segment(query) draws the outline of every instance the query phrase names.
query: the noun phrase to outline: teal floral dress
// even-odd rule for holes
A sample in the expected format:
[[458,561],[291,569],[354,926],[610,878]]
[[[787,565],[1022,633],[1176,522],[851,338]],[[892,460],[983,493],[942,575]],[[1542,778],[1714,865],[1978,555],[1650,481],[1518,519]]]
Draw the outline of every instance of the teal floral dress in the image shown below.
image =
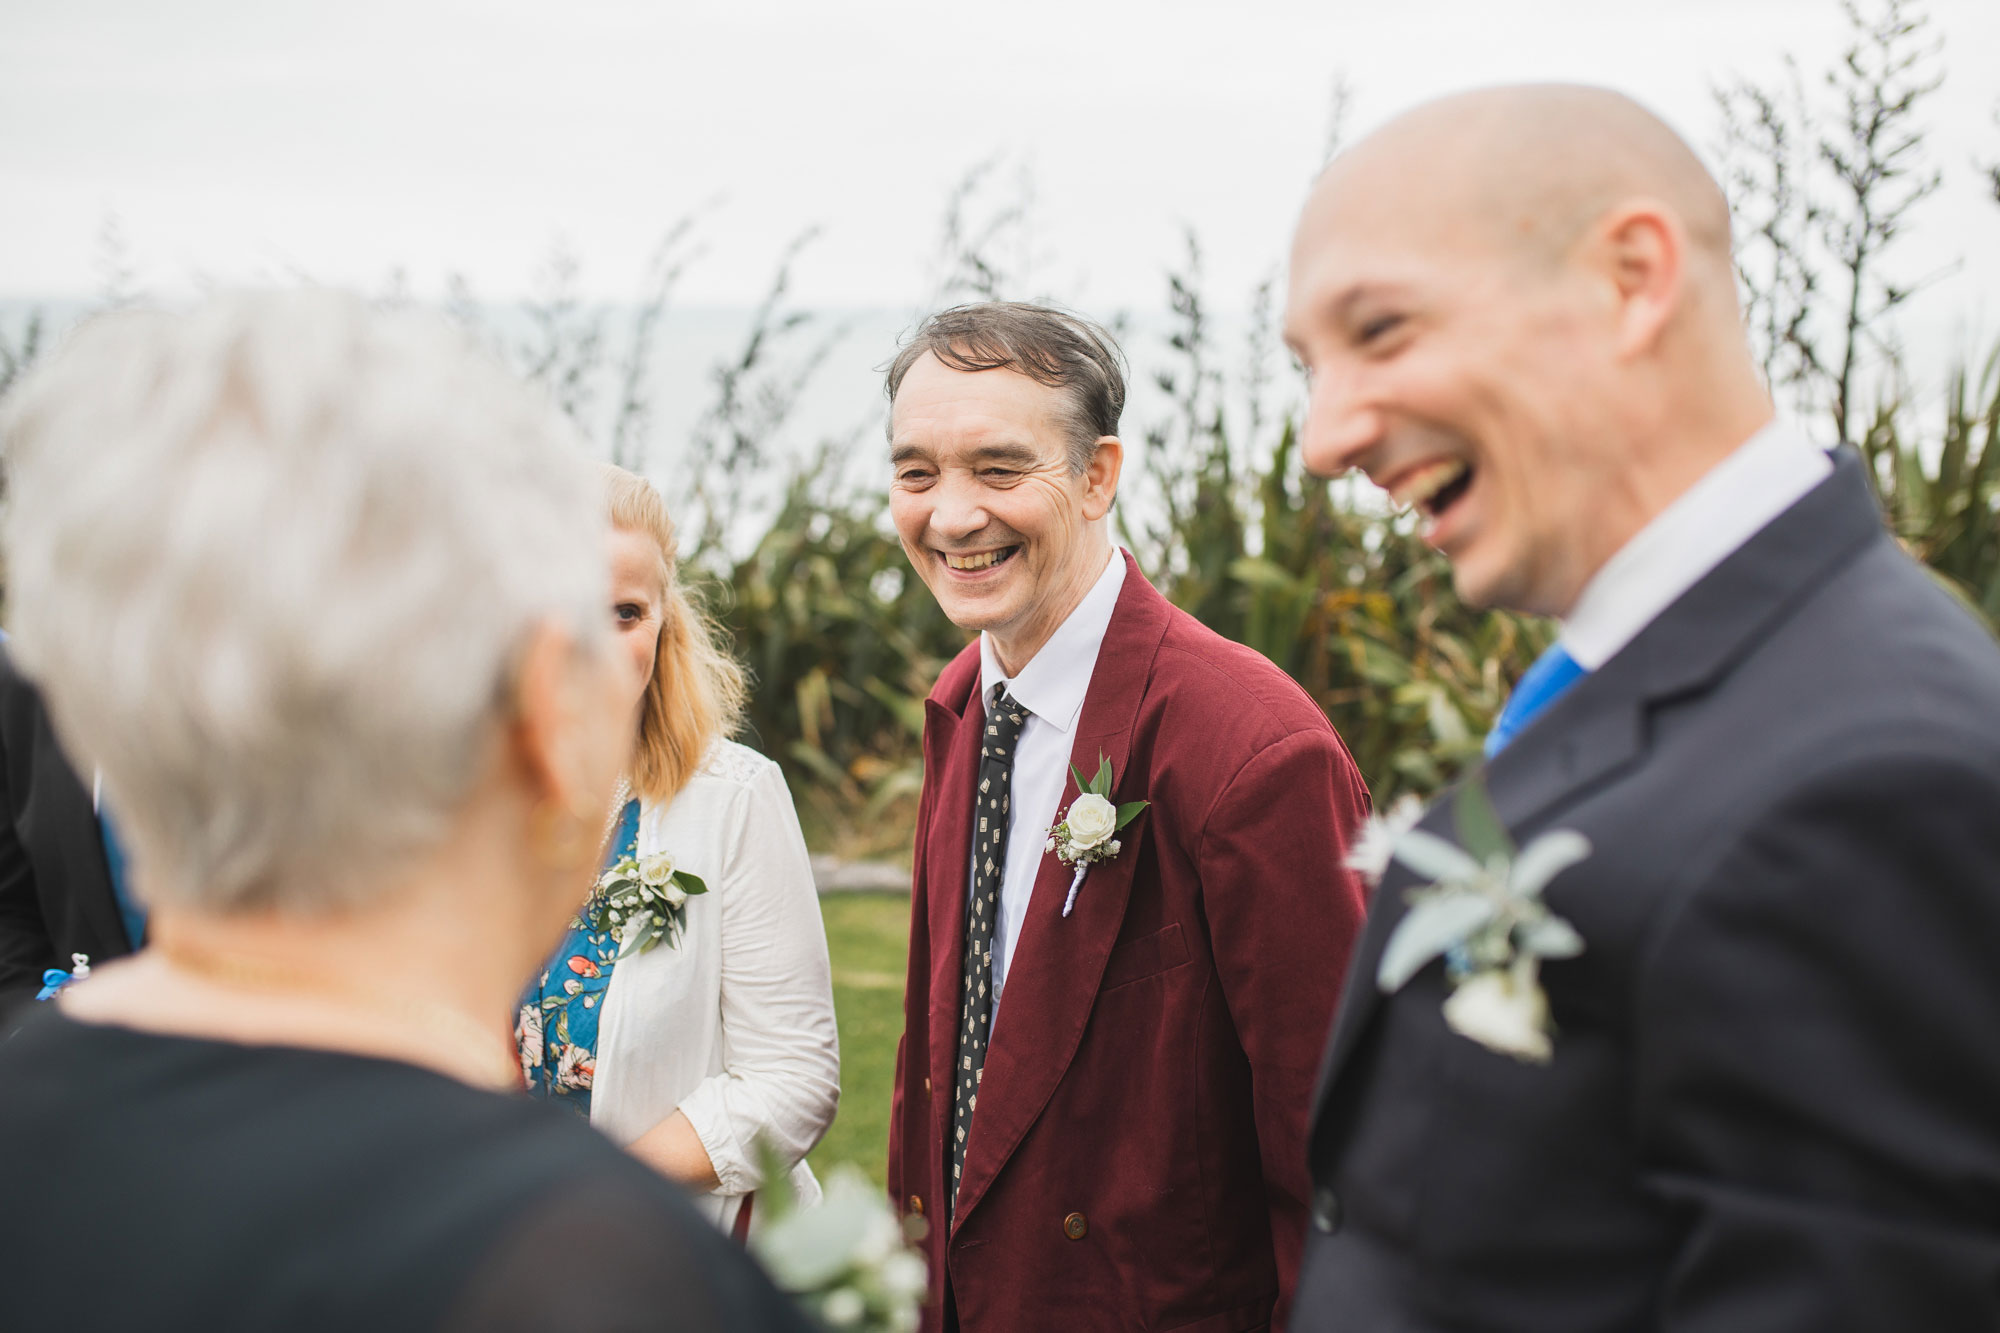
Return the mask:
[[[523,996],[517,1017],[516,1038],[524,1080],[530,1092],[557,1101],[588,1120],[601,1016],[620,941],[608,932],[593,931],[580,913],[552,958]],[[640,805],[635,799],[624,806],[605,863],[607,867],[621,857],[636,852]]]

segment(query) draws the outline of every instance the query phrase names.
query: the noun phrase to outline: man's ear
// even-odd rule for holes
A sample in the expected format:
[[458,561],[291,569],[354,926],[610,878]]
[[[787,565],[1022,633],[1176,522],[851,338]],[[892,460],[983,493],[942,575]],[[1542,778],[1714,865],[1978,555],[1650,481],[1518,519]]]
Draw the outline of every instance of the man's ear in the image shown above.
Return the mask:
[[531,802],[567,808],[579,794],[572,756],[566,754],[573,730],[573,709],[567,667],[573,647],[567,635],[551,623],[543,622],[532,629],[514,675],[510,756]]
[[1123,445],[1119,437],[1107,435],[1098,438],[1092,459],[1084,473],[1085,486],[1083,512],[1086,519],[1093,522],[1107,515],[1115,499],[1123,461]]
[[1612,303],[1618,355],[1629,360],[1653,349],[1685,300],[1687,235],[1676,213],[1660,201],[1642,199],[1626,203],[1605,216],[1597,226],[1591,257]]
[[530,805],[563,812],[599,810],[609,799],[612,786],[629,761],[636,728],[618,716],[609,673],[619,665],[610,661],[599,665],[581,651],[574,635],[561,624],[547,620],[533,627],[514,674],[508,759]]

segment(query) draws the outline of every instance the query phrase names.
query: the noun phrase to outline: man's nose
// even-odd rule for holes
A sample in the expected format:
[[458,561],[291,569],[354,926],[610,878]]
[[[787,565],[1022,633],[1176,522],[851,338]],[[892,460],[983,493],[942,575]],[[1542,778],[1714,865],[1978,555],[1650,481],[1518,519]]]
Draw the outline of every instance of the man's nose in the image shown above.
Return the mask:
[[989,524],[990,516],[985,508],[982,488],[969,476],[946,472],[939,479],[934,489],[929,525],[935,535],[946,541],[959,541],[976,533]]
[[1310,472],[1329,479],[1365,464],[1366,457],[1383,435],[1383,414],[1367,400],[1355,376],[1349,372],[1331,369],[1316,372],[1312,378],[1306,420],[1300,443],[1301,457]]

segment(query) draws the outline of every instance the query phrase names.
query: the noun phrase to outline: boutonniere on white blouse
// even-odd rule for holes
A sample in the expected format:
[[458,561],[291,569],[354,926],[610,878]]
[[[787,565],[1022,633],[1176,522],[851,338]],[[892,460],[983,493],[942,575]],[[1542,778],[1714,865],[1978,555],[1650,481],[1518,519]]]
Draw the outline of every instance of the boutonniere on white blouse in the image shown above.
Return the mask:
[[1433,959],[1443,955],[1452,991],[1444,1005],[1444,1017],[1451,1029],[1493,1050],[1527,1062],[1546,1063],[1552,1056],[1553,1025],[1538,973],[1541,960],[1577,956],[1585,941],[1569,922],[1549,910],[1541,894],[1557,874],[1590,856],[1591,846],[1583,836],[1567,829],[1545,833],[1517,851],[1476,775],[1462,784],[1453,808],[1463,848],[1414,827],[1422,808],[1406,798],[1384,818],[1371,818],[1347,863],[1373,883],[1395,859],[1429,882],[1408,891],[1409,910],[1388,939],[1377,973],[1377,985],[1384,994],[1396,991]]
[[577,923],[625,941],[618,960],[653,949],[663,940],[677,946],[685,925],[686,905],[690,897],[708,892],[704,880],[688,872],[677,869],[668,853],[655,853],[644,856],[624,855],[602,874]]
[[1073,765],[1071,770],[1080,791],[1058,823],[1050,829],[1044,852],[1053,852],[1063,864],[1076,867],[1062,912],[1065,918],[1070,915],[1080,887],[1091,865],[1117,857],[1123,844],[1114,836],[1132,822],[1150,803],[1143,800],[1114,805],[1109,796],[1115,779],[1110,761],[1100,751],[1100,764],[1095,776],[1087,782]]

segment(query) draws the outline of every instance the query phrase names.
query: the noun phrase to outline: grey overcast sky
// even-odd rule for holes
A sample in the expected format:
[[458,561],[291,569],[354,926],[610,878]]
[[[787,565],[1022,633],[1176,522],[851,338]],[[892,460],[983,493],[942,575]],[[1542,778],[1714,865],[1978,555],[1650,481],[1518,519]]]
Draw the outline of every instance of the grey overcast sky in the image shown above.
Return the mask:
[[[946,190],[975,162],[997,155],[1035,182],[1036,285],[1086,308],[1155,303],[1184,223],[1200,232],[1217,294],[1243,292],[1282,258],[1292,218],[1321,153],[1335,72],[1351,80],[1355,133],[1439,91],[1496,81],[1554,78],[1600,82],[1637,95],[1705,149],[1716,127],[1707,86],[1734,73],[1771,77],[1787,51],[1815,70],[1835,56],[1842,31],[1836,0],[1235,0],[1231,3],[1013,0],[1006,4],[477,0],[0,0],[0,297],[88,295],[100,285],[98,236],[115,215],[144,286],[299,274],[376,289],[400,266],[417,295],[435,295],[457,270],[484,296],[519,295],[558,238],[582,259],[587,286],[607,298],[633,294],[651,246],[672,219],[703,204],[706,253],[680,292],[683,303],[742,304],[757,298],[785,241],[810,224],[825,229],[800,266],[796,296],[806,304],[895,307],[924,299]],[[2000,158],[2000,2],[1931,0],[1951,78],[1930,109],[1933,156],[1951,177],[1904,254],[1911,268],[1962,259],[1957,275],[1928,296],[1933,315],[1988,335],[2000,321],[2000,208],[1981,196],[1973,163]]]

